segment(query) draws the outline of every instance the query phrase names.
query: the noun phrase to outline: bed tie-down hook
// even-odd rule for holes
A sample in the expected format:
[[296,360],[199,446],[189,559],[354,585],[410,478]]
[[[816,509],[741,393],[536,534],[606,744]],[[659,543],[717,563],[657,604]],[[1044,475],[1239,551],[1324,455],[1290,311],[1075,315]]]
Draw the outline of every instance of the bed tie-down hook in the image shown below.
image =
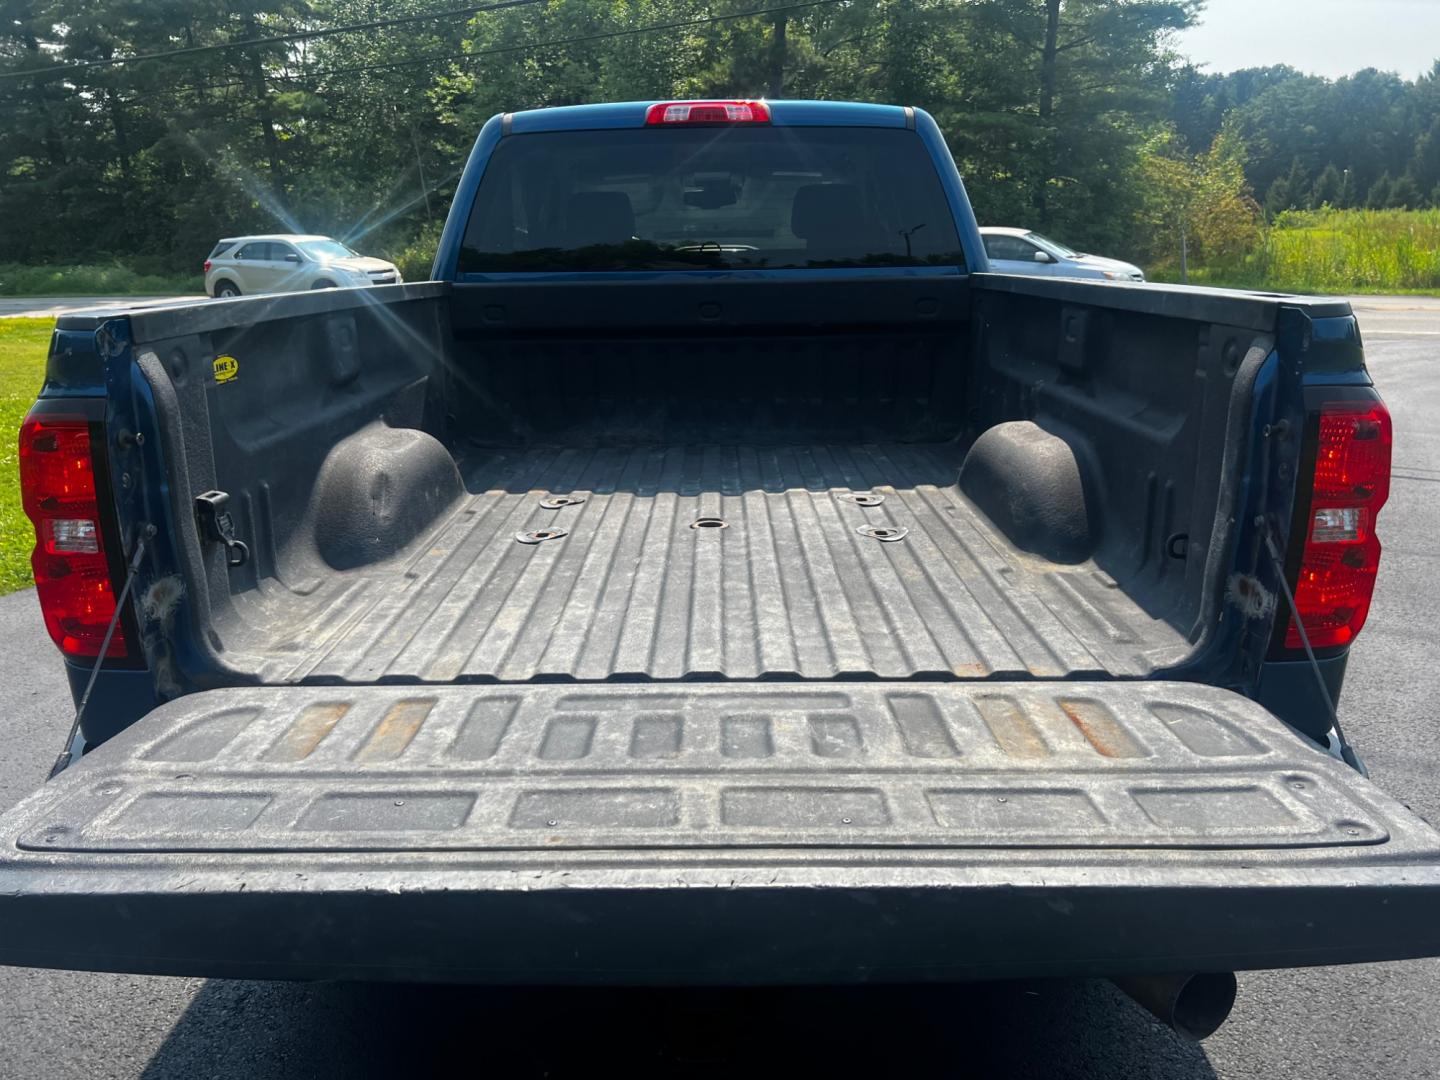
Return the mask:
[[195,497],[195,510],[201,533],[204,538],[225,545],[227,565],[232,568],[243,566],[248,560],[250,552],[247,544],[235,537],[233,520],[227,508],[230,497],[226,491],[210,490]]

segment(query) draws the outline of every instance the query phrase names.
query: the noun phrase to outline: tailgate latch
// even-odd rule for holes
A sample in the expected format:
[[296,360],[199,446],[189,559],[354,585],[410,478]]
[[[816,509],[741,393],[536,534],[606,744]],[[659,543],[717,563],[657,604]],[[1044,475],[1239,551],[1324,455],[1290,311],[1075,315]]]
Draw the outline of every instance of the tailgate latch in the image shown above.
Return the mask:
[[201,533],[204,538],[225,545],[227,565],[232,568],[244,565],[249,559],[249,546],[235,537],[233,520],[227,509],[230,496],[225,491],[211,490],[195,496],[195,510]]

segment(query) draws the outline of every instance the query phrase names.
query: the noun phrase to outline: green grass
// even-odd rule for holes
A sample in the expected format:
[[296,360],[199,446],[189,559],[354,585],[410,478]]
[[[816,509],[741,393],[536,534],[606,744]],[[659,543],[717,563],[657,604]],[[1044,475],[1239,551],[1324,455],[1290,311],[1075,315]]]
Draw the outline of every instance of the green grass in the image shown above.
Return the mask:
[[[1190,283],[1302,293],[1347,294],[1355,293],[1440,294],[1440,210],[1325,210],[1285,212],[1265,233],[1259,248],[1238,265],[1194,267],[1191,272]],[[1178,281],[1178,268],[1169,265],[1157,268],[1152,278],[1164,281]]]
[[1440,211],[1323,211],[1283,214],[1268,233],[1261,257],[1267,279],[1281,289],[1315,292],[1440,290]]
[[17,296],[150,295],[170,295],[204,292],[202,275],[175,275],[141,274],[128,267],[118,265],[29,266],[11,263],[0,263],[0,295]]
[[52,319],[4,318],[0,321],[0,595],[32,584],[30,558],[34,537],[32,526],[21,509],[18,472],[18,431],[22,420],[40,390],[53,323]]

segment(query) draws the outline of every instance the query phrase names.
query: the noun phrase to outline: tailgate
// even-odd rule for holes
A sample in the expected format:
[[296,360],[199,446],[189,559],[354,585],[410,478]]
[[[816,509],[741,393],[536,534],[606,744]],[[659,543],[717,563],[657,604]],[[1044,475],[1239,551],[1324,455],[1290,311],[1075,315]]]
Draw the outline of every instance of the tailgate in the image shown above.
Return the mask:
[[166,704],[0,818],[0,963],[161,973],[243,976],[450,979],[504,982],[724,982],[951,978],[1232,969],[1401,958],[1440,953],[1440,836],[1411,813],[1244,698],[1212,687],[1175,683],[921,684],[881,683],[227,688]]

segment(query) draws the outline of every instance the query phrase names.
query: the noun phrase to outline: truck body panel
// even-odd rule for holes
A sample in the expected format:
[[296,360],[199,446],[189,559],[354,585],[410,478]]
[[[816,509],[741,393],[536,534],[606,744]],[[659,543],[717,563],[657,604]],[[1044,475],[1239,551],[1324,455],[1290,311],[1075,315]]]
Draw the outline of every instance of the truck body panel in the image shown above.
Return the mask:
[[[1400,958],[1440,952],[1427,912],[1440,885],[1440,836],[1343,764],[1333,713],[1348,648],[1322,648],[1312,664],[1285,637],[1309,521],[1319,413],[1337,402],[1374,402],[1354,318],[1344,301],[990,275],[963,186],[933,119],[901,107],[775,102],[766,132],[643,130],[648,102],[504,115],[485,125],[459,186],[430,283],[175,305],[61,319],[39,408],[86,411],[105,480],[106,549],[119,564],[145,544],[123,612],[127,660],[103,664],[81,730],[85,758],[0,820],[0,962],[200,974],[562,981],[761,982],[1214,970]],[[900,201],[872,189],[900,159],[934,168]],[[857,207],[886,220],[856,247],[849,223]],[[738,232],[722,244],[692,230],[712,212]],[[903,215],[948,207],[954,230]],[[89,666],[67,660],[78,694]]]

